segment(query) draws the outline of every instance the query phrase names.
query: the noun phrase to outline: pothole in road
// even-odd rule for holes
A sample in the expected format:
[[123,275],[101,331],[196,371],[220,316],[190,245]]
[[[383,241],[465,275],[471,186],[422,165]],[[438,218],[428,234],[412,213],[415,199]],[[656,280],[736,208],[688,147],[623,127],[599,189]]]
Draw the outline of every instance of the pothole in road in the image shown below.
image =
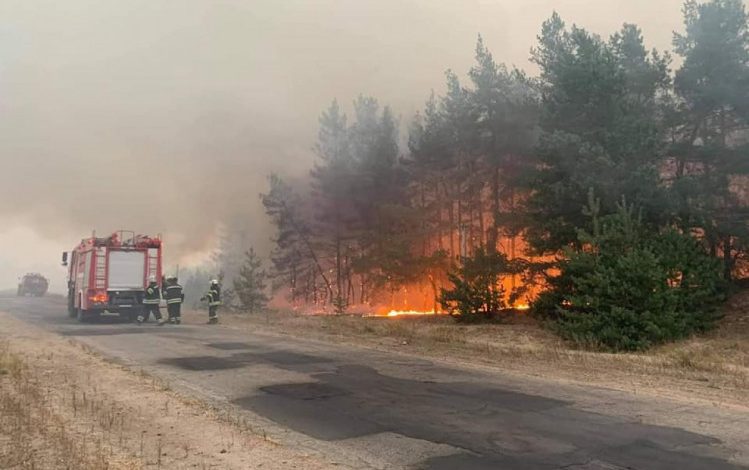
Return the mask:
[[351,393],[339,388],[327,384],[314,382],[315,383],[295,384],[285,384],[266,387],[262,387],[260,390],[267,393],[278,395],[288,398],[299,400],[316,400],[332,398],[350,394]]
[[310,368],[315,369],[315,365],[329,363],[331,359],[285,351],[269,351],[267,352],[247,352],[235,353],[228,357],[212,356],[198,356],[170,358],[159,360],[159,363],[187,370],[198,371],[235,369],[255,365],[269,365],[285,369],[297,371],[303,371]]
[[211,348],[222,350],[241,350],[252,349],[256,347],[248,343],[238,342],[221,342],[217,343],[208,343],[207,346]]
[[265,352],[254,352],[238,353],[231,356],[236,360],[243,361],[247,363],[264,363],[279,366],[299,366],[332,362],[330,359],[322,357],[286,351],[269,351]]
[[212,356],[197,356],[195,357],[188,357],[164,359],[159,361],[159,363],[174,366],[183,369],[193,371],[198,371],[221,370],[238,368],[243,367],[244,364],[224,358]]

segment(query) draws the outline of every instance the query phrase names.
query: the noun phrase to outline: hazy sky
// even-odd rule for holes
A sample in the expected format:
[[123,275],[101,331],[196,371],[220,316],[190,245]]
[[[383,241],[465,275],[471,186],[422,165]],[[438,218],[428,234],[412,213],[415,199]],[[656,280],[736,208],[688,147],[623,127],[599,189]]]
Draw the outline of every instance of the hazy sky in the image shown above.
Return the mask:
[[534,72],[527,58],[543,21],[556,9],[565,20],[606,36],[628,21],[642,26],[648,46],[669,50],[673,30],[681,28],[680,0],[49,0],[0,0],[0,240],[0,287],[11,286],[24,271],[35,270],[48,274],[59,291],[65,275],[58,262],[59,254],[95,228],[100,235],[121,228],[165,235],[169,263],[197,260],[213,247],[216,223],[229,219],[245,221],[251,242],[268,247],[267,225],[257,198],[270,171],[300,174],[308,172],[319,112],[335,97],[347,105],[358,93],[370,94],[391,105],[406,123],[434,89],[441,92],[446,68],[464,74],[471,65],[477,34],[481,33],[497,59]]

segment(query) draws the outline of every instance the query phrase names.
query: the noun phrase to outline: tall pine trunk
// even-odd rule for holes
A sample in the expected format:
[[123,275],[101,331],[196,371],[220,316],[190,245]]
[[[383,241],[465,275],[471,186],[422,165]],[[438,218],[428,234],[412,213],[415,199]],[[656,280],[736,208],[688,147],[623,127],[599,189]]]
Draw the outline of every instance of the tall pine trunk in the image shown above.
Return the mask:
[[499,224],[500,212],[501,208],[500,203],[500,171],[499,167],[496,167],[493,172],[492,179],[492,196],[493,204],[492,211],[493,215],[492,220],[492,226],[489,244],[493,250],[498,250],[499,234],[500,229]]
[[484,215],[483,186],[483,182],[478,191],[477,199],[477,203],[479,223],[479,247],[485,247],[485,226]]
[[421,251],[422,257],[426,257],[427,253],[427,236],[425,210],[426,212],[425,193],[425,185],[422,179],[419,183],[420,194],[421,216],[420,226],[421,228],[421,232],[419,235],[421,238]]
[[336,270],[336,293],[334,298],[330,299],[333,304],[336,313],[341,313],[346,309],[343,300],[343,288],[342,265],[341,238],[339,234],[337,234],[335,244]]
[[447,188],[445,188],[445,193],[447,197],[447,204],[449,204],[449,220],[448,227],[449,235],[450,253],[451,259],[455,259],[456,255],[455,244],[455,203],[453,199],[447,191]]
[[725,235],[723,242],[723,255],[724,273],[724,277],[726,281],[731,282],[733,275],[733,267],[732,244],[731,235]]

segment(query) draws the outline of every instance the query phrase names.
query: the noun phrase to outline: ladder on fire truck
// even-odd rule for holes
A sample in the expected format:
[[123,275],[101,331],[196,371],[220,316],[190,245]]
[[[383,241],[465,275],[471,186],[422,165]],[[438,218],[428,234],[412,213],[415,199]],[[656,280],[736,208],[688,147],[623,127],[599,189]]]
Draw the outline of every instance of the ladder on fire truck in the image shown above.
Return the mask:
[[152,276],[156,277],[158,283],[159,281],[159,275],[158,271],[159,263],[159,250],[155,248],[147,248],[147,261],[148,277]]
[[100,246],[95,249],[95,270],[94,268],[95,286],[96,289],[107,289],[107,247]]

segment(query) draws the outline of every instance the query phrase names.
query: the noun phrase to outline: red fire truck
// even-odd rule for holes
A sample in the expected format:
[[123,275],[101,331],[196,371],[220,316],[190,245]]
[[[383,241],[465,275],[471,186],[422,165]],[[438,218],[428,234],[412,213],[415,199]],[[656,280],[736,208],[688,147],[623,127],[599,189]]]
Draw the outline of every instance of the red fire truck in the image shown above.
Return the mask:
[[131,231],[118,231],[105,238],[96,237],[95,232],[91,237],[83,239],[70,253],[66,252],[62,253],[62,264],[68,267],[68,312],[71,317],[75,317],[82,322],[99,316],[103,313],[112,313],[134,320],[142,308],[143,296],[150,276],[154,276],[160,285],[162,278],[162,242],[160,236],[154,237],[138,235]]

